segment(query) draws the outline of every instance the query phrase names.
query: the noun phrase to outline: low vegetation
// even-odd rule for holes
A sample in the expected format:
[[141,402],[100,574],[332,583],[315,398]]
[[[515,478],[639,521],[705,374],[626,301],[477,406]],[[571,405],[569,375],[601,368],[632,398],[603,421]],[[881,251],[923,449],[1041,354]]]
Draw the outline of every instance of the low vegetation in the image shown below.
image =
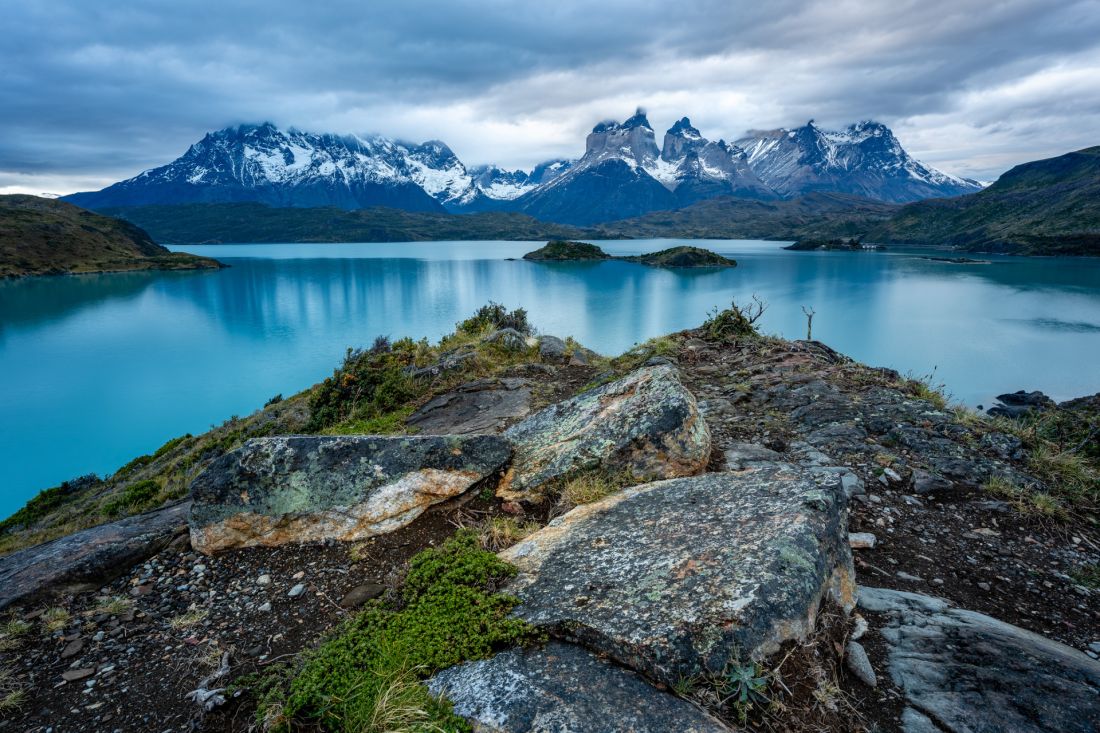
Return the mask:
[[708,316],[701,329],[706,339],[712,341],[722,341],[758,335],[757,324],[767,310],[767,303],[758,297],[754,295],[750,304],[740,307],[734,300],[729,308],[720,310],[716,307]]
[[173,253],[158,244],[144,231],[128,222],[94,213],[62,201],[26,195],[0,195],[0,278],[9,277],[154,269],[215,269],[222,266],[216,260],[183,253]]
[[460,531],[440,547],[422,551],[412,558],[397,604],[374,603],[350,620],[297,664],[261,679],[245,681],[260,697],[257,720],[264,730],[286,731],[317,728],[330,731],[470,731],[469,724],[453,714],[447,701],[433,697],[420,682],[435,672],[465,661],[485,658],[502,648],[541,641],[542,636],[526,623],[508,616],[519,600],[495,591],[515,570],[482,547],[474,531]]
[[524,255],[522,259],[537,261],[570,261],[603,260],[612,258],[597,245],[582,242],[559,240],[553,240],[540,248]]

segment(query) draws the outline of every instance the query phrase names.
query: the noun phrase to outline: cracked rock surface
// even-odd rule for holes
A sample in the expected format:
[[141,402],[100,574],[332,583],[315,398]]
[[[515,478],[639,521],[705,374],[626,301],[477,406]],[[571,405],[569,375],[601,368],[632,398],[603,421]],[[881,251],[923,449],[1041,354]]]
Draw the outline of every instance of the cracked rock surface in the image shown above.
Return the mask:
[[720,672],[730,659],[758,659],[775,651],[783,641],[803,638],[812,630],[820,602],[830,590],[844,604],[852,602],[852,569],[847,537],[845,497],[836,474],[812,474],[788,463],[757,464],[743,472],[715,473],[658,482],[628,489],[599,502],[576,508],[500,555],[520,569],[506,589],[522,600],[515,614],[667,684],[705,672]]

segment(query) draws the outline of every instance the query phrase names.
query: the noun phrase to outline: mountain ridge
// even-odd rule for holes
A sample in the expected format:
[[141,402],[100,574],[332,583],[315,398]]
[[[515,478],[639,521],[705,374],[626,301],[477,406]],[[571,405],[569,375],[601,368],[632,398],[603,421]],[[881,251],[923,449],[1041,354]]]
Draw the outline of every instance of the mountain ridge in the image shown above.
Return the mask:
[[722,195],[751,200],[791,199],[816,191],[850,193],[873,199],[904,202],[977,190],[978,184],[931,169],[910,157],[885,125],[863,121],[838,132],[823,131],[812,123],[801,128],[760,133],[735,142],[707,140],[685,115],[666,130],[661,147],[643,108],[621,123],[610,119],[596,124],[587,137],[584,155],[576,160],[554,159],[527,170],[509,170],[493,165],[467,167],[443,140],[413,143],[378,135],[362,136],[282,130],[269,122],[231,127],[208,133],[174,161],[94,192],[74,193],[62,199],[92,209],[139,206],[254,202],[276,207],[309,208],[330,206],[345,210],[385,207],[415,212],[456,213],[514,211],[552,222],[582,226],[679,208]]

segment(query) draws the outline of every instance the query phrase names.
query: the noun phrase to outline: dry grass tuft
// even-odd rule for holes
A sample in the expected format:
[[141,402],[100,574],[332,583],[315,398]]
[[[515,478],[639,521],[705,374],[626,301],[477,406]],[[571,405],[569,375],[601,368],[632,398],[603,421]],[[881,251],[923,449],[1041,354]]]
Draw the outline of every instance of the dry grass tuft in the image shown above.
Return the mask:
[[533,521],[521,521],[515,518],[497,516],[489,519],[478,528],[479,543],[483,549],[493,552],[498,552],[518,543],[540,529],[540,525]]

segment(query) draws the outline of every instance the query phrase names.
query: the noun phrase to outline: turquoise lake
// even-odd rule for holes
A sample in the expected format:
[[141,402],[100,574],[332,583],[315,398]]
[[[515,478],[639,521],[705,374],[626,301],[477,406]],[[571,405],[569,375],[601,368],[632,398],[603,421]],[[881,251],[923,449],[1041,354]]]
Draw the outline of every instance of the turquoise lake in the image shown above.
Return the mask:
[[[859,360],[917,376],[933,373],[959,403],[989,405],[994,394],[1023,388],[1041,390],[1060,400],[1100,391],[1100,259],[992,257],[992,264],[957,265],[925,259],[921,251],[799,253],[784,251],[781,243],[729,240],[696,243],[739,260],[736,269],[673,271],[620,262],[544,264],[510,260],[543,243],[463,242],[174,247],[219,258],[232,267],[218,272],[110,274],[0,281],[0,516],[8,515],[39,490],[87,472],[103,474],[185,432],[198,433],[234,414],[248,414],[276,393],[290,395],[330,374],[348,346],[368,345],[376,334],[437,338],[489,299],[527,309],[540,332],[574,337],[597,351],[614,355],[652,336],[700,324],[710,309],[758,294],[769,303],[762,330],[794,338],[806,336],[802,305],[815,308],[814,337]],[[672,240],[600,242],[609,253],[636,254],[671,246]]]

